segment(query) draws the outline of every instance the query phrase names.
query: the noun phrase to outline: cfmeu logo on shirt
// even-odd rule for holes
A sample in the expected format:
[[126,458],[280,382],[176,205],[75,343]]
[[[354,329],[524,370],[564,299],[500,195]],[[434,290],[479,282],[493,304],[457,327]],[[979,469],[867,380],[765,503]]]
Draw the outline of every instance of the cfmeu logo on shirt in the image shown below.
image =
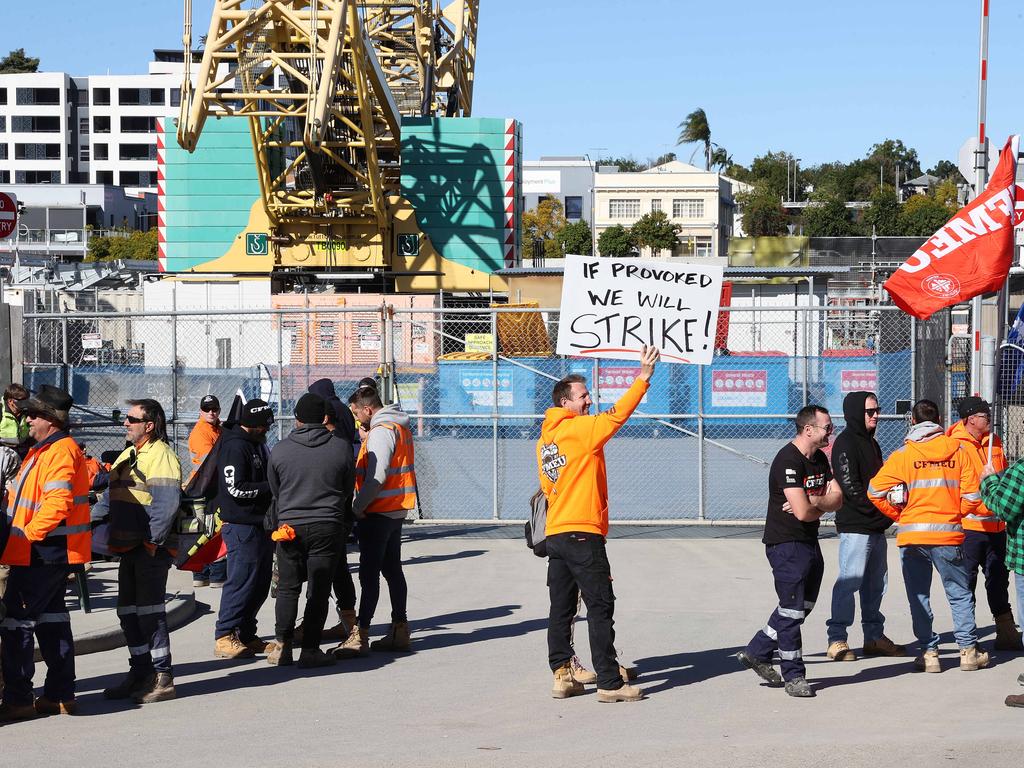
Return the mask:
[[541,449],[541,466],[542,470],[552,483],[557,482],[561,470],[566,464],[566,459],[564,455],[560,454],[559,449],[556,443],[544,444]]

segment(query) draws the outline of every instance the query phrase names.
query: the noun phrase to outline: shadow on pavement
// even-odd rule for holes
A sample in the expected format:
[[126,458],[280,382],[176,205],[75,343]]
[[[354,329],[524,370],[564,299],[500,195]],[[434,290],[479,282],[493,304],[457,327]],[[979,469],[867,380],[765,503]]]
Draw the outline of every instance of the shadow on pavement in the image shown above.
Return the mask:
[[[753,678],[753,673],[741,666],[734,656],[743,646],[737,646],[730,648],[721,648],[636,659],[634,663],[639,673],[638,682],[648,695],[668,690],[677,687],[703,682],[719,676],[741,671]],[[646,681],[659,681],[652,685]]]
[[481,642],[491,640],[521,636],[539,630],[546,629],[548,621],[547,617],[526,620],[511,624],[493,625],[484,626],[465,632],[444,632],[450,625],[483,622],[510,616],[521,605],[504,605],[487,608],[457,612],[412,622],[413,636],[413,647],[416,652]]
[[485,555],[488,551],[475,549],[438,555],[420,556],[415,556],[409,559],[403,561],[403,566],[416,565],[457,560]]

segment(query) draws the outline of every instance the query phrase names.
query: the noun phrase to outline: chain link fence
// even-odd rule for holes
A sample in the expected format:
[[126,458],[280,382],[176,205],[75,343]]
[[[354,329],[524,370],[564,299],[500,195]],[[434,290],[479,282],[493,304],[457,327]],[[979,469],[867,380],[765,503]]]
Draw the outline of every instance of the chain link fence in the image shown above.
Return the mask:
[[[627,361],[566,358],[554,354],[559,312],[525,306],[420,308],[387,304],[374,307],[331,307],[213,312],[26,314],[24,326],[24,379],[31,389],[48,382],[65,386],[76,400],[76,433],[94,454],[122,447],[124,400],[151,396],[164,404],[178,456],[188,462],[187,441],[202,395],[215,394],[226,410],[236,392],[269,401],[279,416],[272,442],[287,434],[295,401],[316,379],[329,378],[345,402],[363,376],[379,377],[384,395],[411,415],[416,444],[421,517],[448,520],[521,520],[537,487],[536,443],[554,383],[571,372],[587,377],[596,411],[610,409],[637,377],[638,365]],[[923,326],[893,307],[724,307],[712,366],[660,365],[637,412],[606,447],[612,520],[637,522],[762,520],[765,513],[768,468],[773,456],[793,434],[792,415],[808,402],[828,407],[838,430],[843,427],[842,400],[849,391],[876,391],[884,414],[876,434],[886,455],[901,444],[906,428],[903,415],[918,395],[944,400],[943,382],[918,374],[944,365],[932,359],[941,345],[918,346]]]

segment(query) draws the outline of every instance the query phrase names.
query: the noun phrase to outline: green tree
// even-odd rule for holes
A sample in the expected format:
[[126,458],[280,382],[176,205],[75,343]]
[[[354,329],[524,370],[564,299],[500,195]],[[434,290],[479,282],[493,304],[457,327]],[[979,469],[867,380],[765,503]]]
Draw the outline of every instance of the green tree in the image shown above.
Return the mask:
[[742,221],[743,229],[747,236],[753,237],[766,236],[775,236],[787,233],[787,215],[780,202],[779,198],[766,186],[759,183],[752,192],[736,195],[742,211]]
[[678,243],[678,233],[682,227],[671,222],[664,211],[652,211],[641,216],[633,225],[630,230],[633,239],[637,246],[650,248],[654,254],[663,249],[672,250]]
[[951,179],[962,182],[963,178],[955,162],[947,160],[940,160],[937,164],[927,171],[927,173],[942,180]]
[[787,189],[787,185],[792,183],[789,175],[792,171],[792,165],[793,155],[785,151],[774,152],[769,150],[766,154],[754,158],[751,165],[751,175],[755,184],[762,188],[761,192],[773,196],[776,200],[789,199],[792,193],[791,188]]
[[132,231],[124,237],[90,237],[88,245],[88,253],[83,261],[89,262],[126,260],[156,260],[158,256],[158,241],[156,228],[146,232]]
[[24,48],[20,48],[11,51],[7,56],[0,60],[0,74],[8,74],[33,73],[37,72],[40,62],[40,58],[31,58],[26,56]]
[[677,140],[677,145],[694,143],[703,144],[706,170],[710,170],[712,163],[712,149],[711,132],[705,111],[701,108],[697,108],[686,116],[683,122],[679,123],[680,133]]
[[581,220],[568,223],[557,233],[556,238],[563,253],[585,255],[591,255],[593,246],[591,229],[586,221]]
[[908,236],[931,236],[947,222],[954,212],[939,200],[929,195],[914,194],[900,209],[898,222],[900,234]]
[[869,164],[873,164],[876,170],[881,166],[886,180],[895,180],[896,165],[900,164],[900,176],[907,179],[919,176],[922,172],[916,150],[905,146],[901,140],[886,139],[882,142],[872,146],[866,159]]
[[616,257],[629,256],[636,246],[630,231],[621,225],[615,225],[603,231],[599,236],[597,242],[598,251],[601,256]]
[[851,219],[850,212],[846,207],[844,201],[837,194],[825,195],[816,194],[814,201],[804,209],[801,219],[803,234],[809,237],[838,237],[859,235],[861,232]]
[[717,168],[721,174],[724,170],[733,165],[733,158],[724,147],[717,146],[713,151],[711,157],[711,166]]
[[653,159],[649,159],[646,165],[648,169],[656,167],[677,160],[677,155],[673,152],[667,152]]
[[931,194],[948,209],[950,216],[960,208],[959,197],[959,191],[956,180],[952,178],[947,178],[936,186]]
[[645,165],[631,156],[626,157],[608,158],[599,158],[595,163],[596,166],[616,166],[621,173],[638,172],[645,170]]
[[534,241],[539,240],[543,242],[543,250],[545,258],[560,258],[564,255],[556,236],[566,223],[563,204],[555,197],[549,195],[539,201],[536,208],[525,212],[522,217],[522,241],[528,252]]
[[883,185],[871,195],[869,207],[865,210],[864,217],[865,224],[870,228],[874,227],[874,233],[879,236],[892,236],[900,234],[899,217],[900,207],[895,189],[888,185]]

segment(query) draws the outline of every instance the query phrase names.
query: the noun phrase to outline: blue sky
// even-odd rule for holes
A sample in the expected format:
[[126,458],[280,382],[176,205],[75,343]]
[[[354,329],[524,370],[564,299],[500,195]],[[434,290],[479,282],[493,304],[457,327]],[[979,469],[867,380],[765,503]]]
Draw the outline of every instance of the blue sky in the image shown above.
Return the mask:
[[[791,151],[807,164],[861,157],[873,143],[894,137],[917,149],[925,168],[944,158],[954,160],[961,144],[976,131],[980,0],[861,0],[857,4],[824,0],[704,2],[674,0],[482,0],[474,114],[521,119],[527,158],[556,154],[633,155],[641,159],[674,149],[680,120],[697,105],[707,111],[714,139],[743,164],[769,149]],[[98,4],[73,0],[4,3],[0,51],[21,47],[42,59],[42,68],[79,74],[144,72],[153,47],[180,47],[182,6],[181,0],[104,0]],[[1010,132],[1024,130],[1024,102],[1015,89],[1013,41],[1024,37],[1024,2],[992,0],[988,121],[990,137],[1000,146]],[[205,32],[212,0],[194,0],[195,37]],[[693,148],[679,148],[680,157],[687,160]]]

